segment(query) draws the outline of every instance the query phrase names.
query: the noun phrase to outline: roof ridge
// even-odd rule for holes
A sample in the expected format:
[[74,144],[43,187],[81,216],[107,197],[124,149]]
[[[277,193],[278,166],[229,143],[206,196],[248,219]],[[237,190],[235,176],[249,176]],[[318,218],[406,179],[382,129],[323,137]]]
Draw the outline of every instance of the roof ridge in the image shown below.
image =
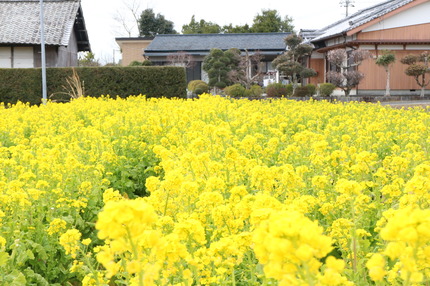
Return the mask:
[[197,37],[206,36],[231,36],[250,35],[276,35],[287,34],[291,34],[291,32],[272,32],[270,33],[205,33],[185,34],[159,34],[155,36],[158,37],[166,37],[185,36],[199,36]]

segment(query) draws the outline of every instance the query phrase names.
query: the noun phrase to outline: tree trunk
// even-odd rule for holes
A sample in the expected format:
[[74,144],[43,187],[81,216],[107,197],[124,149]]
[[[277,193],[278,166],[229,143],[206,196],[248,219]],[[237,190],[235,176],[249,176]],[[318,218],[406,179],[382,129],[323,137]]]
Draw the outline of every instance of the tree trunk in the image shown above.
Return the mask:
[[386,87],[385,96],[390,96],[390,72],[389,68],[386,69],[387,73],[387,78]]
[[346,97],[348,97],[350,95],[351,89],[352,88],[345,88],[344,90],[343,88]]
[[425,88],[423,85],[421,89],[420,97],[424,97],[425,93]]

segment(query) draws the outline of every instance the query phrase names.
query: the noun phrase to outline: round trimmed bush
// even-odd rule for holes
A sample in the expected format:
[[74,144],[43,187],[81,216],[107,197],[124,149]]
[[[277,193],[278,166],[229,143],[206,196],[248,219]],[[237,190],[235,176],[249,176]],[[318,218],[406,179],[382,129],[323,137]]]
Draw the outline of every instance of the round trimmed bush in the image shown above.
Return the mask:
[[306,97],[309,93],[309,91],[307,87],[305,86],[299,86],[297,87],[296,88],[294,94],[295,97]]
[[266,93],[268,97],[277,97],[288,96],[288,91],[286,85],[285,85],[281,83],[271,83],[273,84],[269,84],[266,88]]
[[209,91],[209,87],[207,83],[201,80],[193,80],[188,83],[188,85],[187,89],[193,93],[197,95],[204,94],[202,93],[206,93]]
[[241,97],[245,95],[245,91],[246,91],[245,87],[244,87],[240,84],[235,84],[230,86],[229,86],[224,89],[224,91],[228,96],[235,97]]
[[258,85],[252,85],[250,88],[245,91],[245,95],[247,96],[254,97],[258,97],[262,95],[263,91],[262,87]]
[[319,85],[319,92],[320,96],[330,96],[332,94],[336,87],[334,84],[328,83],[323,83]]
[[317,89],[315,85],[313,84],[307,84],[306,87],[308,90],[308,95],[311,96],[315,94],[316,94]]

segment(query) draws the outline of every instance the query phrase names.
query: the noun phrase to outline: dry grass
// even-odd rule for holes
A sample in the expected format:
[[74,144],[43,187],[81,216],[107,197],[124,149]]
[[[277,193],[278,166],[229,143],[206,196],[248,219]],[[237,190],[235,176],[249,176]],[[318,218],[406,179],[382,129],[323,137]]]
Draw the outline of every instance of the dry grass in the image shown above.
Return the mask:
[[66,77],[67,86],[63,86],[64,92],[57,92],[50,95],[50,99],[55,102],[62,101],[68,101],[72,99],[76,99],[83,96],[85,93],[85,89],[84,82],[80,80],[80,78],[78,74],[77,73],[75,68],[72,68],[72,75],[67,78]]

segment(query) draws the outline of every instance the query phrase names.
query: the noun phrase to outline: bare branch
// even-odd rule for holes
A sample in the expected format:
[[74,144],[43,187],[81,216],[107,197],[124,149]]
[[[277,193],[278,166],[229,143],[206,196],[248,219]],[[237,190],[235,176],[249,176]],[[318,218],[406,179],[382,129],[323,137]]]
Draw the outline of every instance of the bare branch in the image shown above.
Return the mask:
[[173,54],[170,54],[167,58],[168,61],[170,65],[177,66],[182,66],[186,68],[190,68],[194,66],[196,64],[192,55],[188,53],[183,51],[180,51]]
[[119,9],[113,17],[113,19],[119,23],[121,27],[125,30],[129,37],[133,36],[133,34],[138,34],[139,24],[139,19],[141,11],[142,0],[123,0],[121,1],[123,9]]

